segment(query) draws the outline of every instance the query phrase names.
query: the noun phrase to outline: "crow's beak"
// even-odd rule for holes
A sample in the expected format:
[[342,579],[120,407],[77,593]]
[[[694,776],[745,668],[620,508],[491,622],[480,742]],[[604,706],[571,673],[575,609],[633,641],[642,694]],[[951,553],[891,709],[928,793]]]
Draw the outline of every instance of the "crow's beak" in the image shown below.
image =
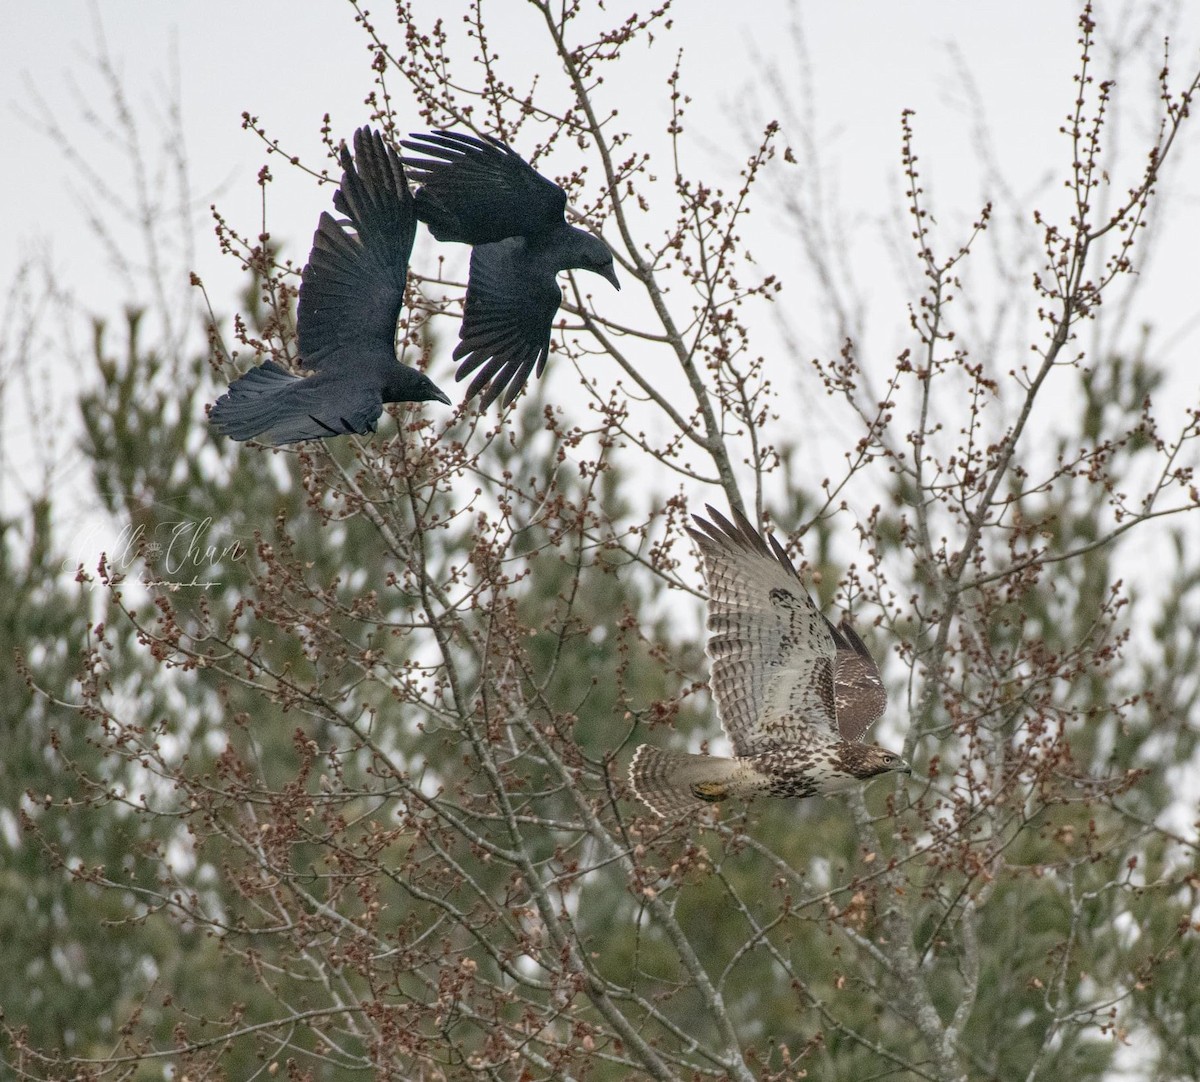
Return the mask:
[[436,394],[435,399],[447,405],[452,405],[451,399],[439,388],[435,388]]
[[600,272],[619,292],[621,287],[616,275],[614,266],[610,264]]

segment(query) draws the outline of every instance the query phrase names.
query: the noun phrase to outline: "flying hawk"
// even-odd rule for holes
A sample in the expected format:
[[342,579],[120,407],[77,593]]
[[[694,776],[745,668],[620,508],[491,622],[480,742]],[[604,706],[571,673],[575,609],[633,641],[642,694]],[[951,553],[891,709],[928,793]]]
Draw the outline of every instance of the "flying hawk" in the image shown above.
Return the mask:
[[489,136],[482,139],[459,132],[440,130],[427,134],[415,134],[401,145],[427,157],[402,159],[419,188],[415,196],[415,212],[439,241],[473,245],[460,339],[452,355],[459,362],[457,381],[475,373],[466,395],[468,399],[481,392],[484,409],[502,395],[504,406],[512,402],[532,374],[541,375],[549,352],[554,317],[563,299],[556,274],[573,268],[593,271],[619,289],[611,251],[602,239],[565,223],[566,191],[538,173],[504,142]]
[[867,729],[885,711],[886,695],[877,666],[847,620],[835,627],[815,606],[782,546],[771,536],[768,544],[743,515],[734,510],[735,525],[708,505],[711,522],[694,515],[698,528],[688,530],[700,548],[708,592],[708,653],[712,661],[711,691],[724,729],[733,746],[735,758],[667,752],[643,743],[635,752],[628,775],[635,795],[661,817],[673,817],[728,797],[749,798],[759,794],[798,798],[831,792],[889,771],[912,772],[903,758],[861,740]]

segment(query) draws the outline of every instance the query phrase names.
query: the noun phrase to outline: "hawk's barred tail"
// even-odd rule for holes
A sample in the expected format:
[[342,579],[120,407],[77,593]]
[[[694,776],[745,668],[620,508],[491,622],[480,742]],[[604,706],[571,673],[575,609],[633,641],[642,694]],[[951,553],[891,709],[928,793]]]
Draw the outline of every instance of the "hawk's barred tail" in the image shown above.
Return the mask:
[[661,818],[674,818],[721,799],[735,790],[731,784],[745,769],[735,760],[713,756],[671,753],[643,743],[636,751],[629,768],[629,780],[635,795]]

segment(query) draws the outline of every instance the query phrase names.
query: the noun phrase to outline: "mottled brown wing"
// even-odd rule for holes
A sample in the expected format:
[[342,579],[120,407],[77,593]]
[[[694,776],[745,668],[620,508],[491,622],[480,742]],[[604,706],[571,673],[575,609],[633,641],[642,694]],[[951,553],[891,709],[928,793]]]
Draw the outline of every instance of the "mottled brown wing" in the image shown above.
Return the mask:
[[708,653],[712,661],[711,689],[724,728],[738,755],[749,755],[783,745],[824,745],[838,739],[834,685],[835,640],[827,622],[813,604],[782,547],[771,537],[770,547],[743,516],[735,512],[736,526],[708,505],[712,523],[694,515],[698,529],[688,529],[701,550],[708,590]]
[[843,619],[837,627],[829,626],[834,638],[836,649],[834,684],[838,728],[844,740],[854,742],[861,741],[867,729],[883,714],[886,707],[886,692],[877,666],[866,647],[847,619]]

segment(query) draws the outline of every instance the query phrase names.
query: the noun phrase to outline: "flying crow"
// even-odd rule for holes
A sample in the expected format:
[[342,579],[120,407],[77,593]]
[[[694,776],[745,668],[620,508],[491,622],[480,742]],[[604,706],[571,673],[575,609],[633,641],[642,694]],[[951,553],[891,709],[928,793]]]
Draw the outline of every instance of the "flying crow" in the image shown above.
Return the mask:
[[416,217],[428,225],[436,240],[473,244],[463,321],[453,358],[461,362],[456,375],[458,381],[475,372],[466,397],[482,392],[484,409],[502,395],[504,406],[512,402],[533,372],[540,376],[548,356],[553,320],[562,300],[556,273],[571,269],[586,269],[601,275],[619,289],[611,251],[601,239],[566,223],[564,215],[567,199],[564,189],[541,175],[504,143],[492,137],[481,138],[439,129],[429,134],[415,134],[401,145],[427,157],[402,159],[420,188],[415,194]]
[[216,430],[236,440],[257,439],[277,446],[303,440],[374,431],[385,402],[450,401],[423,373],[396,360],[395,337],[416,226],[413,203],[399,155],[386,145],[381,135],[364,127],[354,134],[355,161],[345,147],[341,148],[342,180],[334,199],[335,209],[346,216],[355,233],[323,211],[299,291],[297,330],[301,365],[314,373],[302,379],[271,359],[237,379],[211,409],[210,422]]

